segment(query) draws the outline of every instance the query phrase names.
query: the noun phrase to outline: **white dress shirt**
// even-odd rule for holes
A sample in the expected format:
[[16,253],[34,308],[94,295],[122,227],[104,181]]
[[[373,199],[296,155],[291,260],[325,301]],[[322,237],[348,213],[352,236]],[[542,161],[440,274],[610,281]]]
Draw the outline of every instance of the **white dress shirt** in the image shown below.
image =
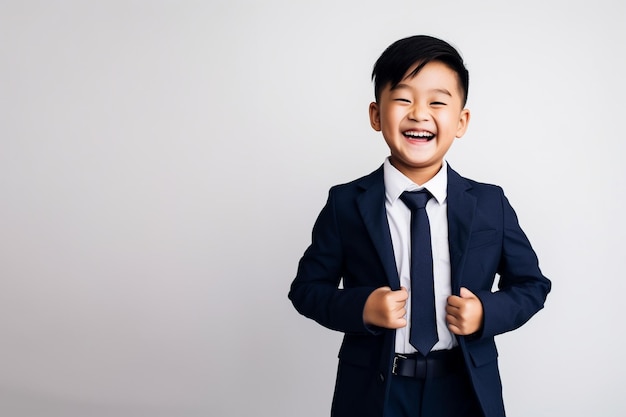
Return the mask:
[[422,185],[416,184],[390,164],[388,157],[384,163],[384,179],[386,199],[385,204],[392,241],[396,264],[401,285],[409,291],[409,298],[406,305],[408,326],[396,330],[396,345],[395,352],[400,353],[413,353],[417,350],[409,343],[411,304],[411,288],[410,271],[411,211],[399,198],[404,191],[414,191],[426,188],[433,196],[428,202],[426,208],[430,223],[433,263],[435,303],[438,336],[439,340],[434,346],[433,350],[450,349],[457,345],[456,337],[447,329],[445,308],[447,304],[447,299],[451,294],[451,275],[448,236],[447,205],[447,164],[445,160],[441,169],[432,179]]

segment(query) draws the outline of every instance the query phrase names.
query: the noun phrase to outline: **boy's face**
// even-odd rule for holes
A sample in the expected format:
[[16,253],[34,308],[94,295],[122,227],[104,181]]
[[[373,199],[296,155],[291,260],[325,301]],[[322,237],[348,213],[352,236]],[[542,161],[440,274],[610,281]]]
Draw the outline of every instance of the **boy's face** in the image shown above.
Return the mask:
[[[427,64],[412,78],[405,78],[392,90],[389,84],[382,89],[378,102],[371,103],[369,109],[371,125],[377,131],[381,131],[391,152],[390,160],[393,166],[415,182],[420,185],[432,178],[440,169],[445,155],[456,137],[460,137],[465,133],[470,117],[469,110],[463,108],[463,98],[456,73],[443,63],[438,61],[432,61]],[[406,74],[412,73],[416,63]]]

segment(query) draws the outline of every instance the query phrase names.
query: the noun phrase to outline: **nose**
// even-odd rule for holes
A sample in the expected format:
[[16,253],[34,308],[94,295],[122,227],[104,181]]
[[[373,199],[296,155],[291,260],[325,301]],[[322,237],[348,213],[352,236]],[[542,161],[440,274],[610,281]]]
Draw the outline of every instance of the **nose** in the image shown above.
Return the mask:
[[411,108],[408,116],[410,120],[417,121],[424,121],[429,119],[430,115],[428,111],[428,107],[424,104],[420,103],[414,103]]

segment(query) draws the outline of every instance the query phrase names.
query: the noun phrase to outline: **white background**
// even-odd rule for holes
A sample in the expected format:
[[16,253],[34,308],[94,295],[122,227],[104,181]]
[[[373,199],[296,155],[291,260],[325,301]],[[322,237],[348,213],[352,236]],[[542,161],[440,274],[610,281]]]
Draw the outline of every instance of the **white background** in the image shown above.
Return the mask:
[[465,176],[503,186],[554,285],[545,309],[519,330],[497,338],[508,416],[623,416],[626,363],[623,356],[624,218],[626,63],[625,3],[616,1],[355,1],[19,1],[0,1],[0,415],[14,417],[238,416],[315,417],[329,414],[340,335],[298,315],[287,299],[288,288],[330,186],[367,174],[379,166],[388,152],[381,137],[368,126],[367,107],[372,98],[371,67],[384,48],[401,37],[422,33],[445,38],[461,50],[470,72],[471,127],[448,155],[449,163]]

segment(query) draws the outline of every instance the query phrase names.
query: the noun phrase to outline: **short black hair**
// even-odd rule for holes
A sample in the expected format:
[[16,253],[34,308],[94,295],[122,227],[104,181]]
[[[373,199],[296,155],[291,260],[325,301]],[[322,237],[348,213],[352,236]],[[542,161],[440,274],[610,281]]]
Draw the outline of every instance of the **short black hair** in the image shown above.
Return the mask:
[[428,62],[437,61],[444,63],[458,75],[459,84],[463,93],[462,101],[464,106],[467,100],[469,85],[469,74],[464,64],[463,59],[457,50],[448,43],[440,39],[425,35],[417,35],[398,40],[390,45],[381,55],[375,63],[372,74],[374,84],[376,100],[378,103],[382,89],[389,83],[392,89],[400,83],[411,66],[418,62],[418,66],[407,76],[414,77]]

